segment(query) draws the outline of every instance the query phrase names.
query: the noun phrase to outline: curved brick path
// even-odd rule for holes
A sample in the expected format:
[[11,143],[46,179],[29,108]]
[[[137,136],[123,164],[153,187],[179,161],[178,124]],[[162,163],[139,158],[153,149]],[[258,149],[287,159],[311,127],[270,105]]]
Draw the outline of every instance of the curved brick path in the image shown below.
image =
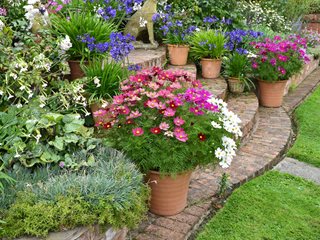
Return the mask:
[[291,120],[288,114],[316,87],[320,80],[320,68],[318,68],[303,82],[299,86],[294,92],[285,97],[283,108],[268,108],[258,107],[257,98],[252,94],[230,97],[228,101],[229,107],[240,116],[243,121],[242,128],[246,137],[237,155],[229,169],[224,170],[219,167],[212,169],[208,168],[202,169],[197,169],[193,174],[189,190],[188,201],[188,207],[181,213],[175,216],[169,217],[160,217],[149,213],[148,220],[141,224],[139,229],[130,233],[131,239],[144,240],[154,240],[161,239],[176,240],[192,238],[193,234],[199,227],[203,220],[215,210],[215,206],[219,201],[215,196],[221,176],[225,172],[229,174],[232,190],[242,184],[270,169],[281,160],[290,142],[292,134]]

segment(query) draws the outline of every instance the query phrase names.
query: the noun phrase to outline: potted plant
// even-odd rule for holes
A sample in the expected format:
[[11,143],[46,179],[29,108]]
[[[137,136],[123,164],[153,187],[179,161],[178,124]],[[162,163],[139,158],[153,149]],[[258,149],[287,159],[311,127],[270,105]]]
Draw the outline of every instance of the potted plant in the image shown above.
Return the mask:
[[310,61],[306,53],[306,40],[302,38],[287,40],[283,39],[279,36],[275,36],[274,39],[270,39],[266,38],[263,42],[252,42],[251,44],[257,55],[252,60],[252,69],[254,76],[258,79],[259,87],[260,105],[267,107],[280,107],[282,104],[284,89],[289,78],[300,71],[303,65],[304,61]]
[[219,31],[211,30],[206,31],[200,31],[196,33],[192,36],[190,41],[191,49],[190,53],[192,57],[193,57],[197,60],[201,60],[202,72],[202,77],[210,79],[214,79],[219,77],[221,69],[222,59],[223,55],[226,51],[225,47],[226,39],[223,33]]
[[242,93],[246,85],[249,88],[254,85],[248,76],[251,70],[250,65],[250,59],[245,54],[241,54],[237,52],[236,52],[232,54],[225,58],[224,65],[224,75],[227,79],[229,87],[230,92],[235,93]]
[[[96,58],[92,61],[86,66],[84,66],[84,72],[86,76],[84,80],[84,86],[85,92],[88,97],[88,101],[90,105],[93,114],[101,108],[102,104],[104,103],[118,93],[120,89],[120,82],[126,79],[129,75],[129,71],[125,68],[123,66],[121,62],[117,62],[111,59]],[[96,123],[98,120],[94,114],[93,117]]]
[[101,110],[113,117],[110,121],[101,123],[100,127],[106,129],[106,142],[111,146],[126,153],[140,168],[145,175],[152,190],[150,211],[154,213],[165,216],[174,215],[182,211],[186,205],[188,189],[191,173],[198,165],[215,164],[219,162],[221,166],[225,168],[229,166],[235,153],[236,147],[235,139],[241,135],[239,124],[240,120],[236,115],[228,110],[225,103],[221,100],[213,98],[210,92],[203,89],[200,82],[192,79],[188,74],[180,72],[163,71],[157,67],[150,70],[146,70],[132,76],[121,84],[121,93],[113,98],[113,103]]
[[[62,36],[67,36],[67,42],[70,47],[65,50],[69,54],[70,58],[68,62],[70,67],[71,73],[71,80],[83,77],[84,74],[80,66],[80,62],[84,65],[98,55],[101,55],[101,53],[94,51],[88,51],[88,41],[105,42],[109,42],[109,37],[112,32],[116,30],[113,24],[95,16],[87,12],[74,13],[70,12],[69,16],[59,15],[52,14],[51,16],[52,30],[55,35]],[[84,39],[82,38],[86,35],[88,38]]]
[[188,56],[190,48],[189,43],[189,38],[197,28],[195,26],[191,25],[186,21],[182,21],[176,14],[169,10],[166,14],[157,14],[153,16],[153,20],[158,27],[165,43],[167,44],[169,56],[170,64],[178,66],[182,66],[187,64]]

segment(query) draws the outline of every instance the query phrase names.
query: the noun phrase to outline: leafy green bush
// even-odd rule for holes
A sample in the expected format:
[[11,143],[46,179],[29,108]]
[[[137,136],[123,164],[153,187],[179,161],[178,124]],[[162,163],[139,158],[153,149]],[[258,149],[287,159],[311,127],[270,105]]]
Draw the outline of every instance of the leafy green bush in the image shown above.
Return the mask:
[[[97,148],[89,153],[76,152],[75,155],[81,161],[85,161],[93,155],[96,159],[92,167],[84,168],[76,172],[71,172],[67,170],[63,170],[58,174],[54,174],[47,170],[42,169],[40,173],[42,180],[35,181],[32,171],[28,173],[24,168],[14,175],[21,184],[10,188],[0,197],[1,210],[0,215],[5,223],[2,226],[3,230],[0,237],[16,237],[24,235],[41,236],[46,236],[49,231],[58,231],[62,229],[69,229],[79,226],[97,224],[104,225],[109,224],[117,229],[125,226],[130,228],[136,226],[144,216],[147,210],[146,203],[149,195],[146,186],[142,183],[143,177],[132,163],[121,153],[115,150],[108,149],[100,145]],[[12,196],[17,196],[16,200],[12,205],[6,199],[7,195]],[[17,194],[15,188],[19,188]]]
[[47,111],[38,106],[34,106],[30,104],[21,108],[9,107],[7,112],[0,112],[0,128],[2,129],[0,135],[0,153],[0,165],[9,168],[18,163],[26,167],[32,167],[38,164],[57,163],[64,160],[64,164],[70,167],[77,168],[86,163],[80,163],[73,157],[72,153],[79,149],[89,150],[95,148],[96,144],[100,140],[92,138],[93,129],[84,127],[84,120],[77,114],[70,114],[64,115]]

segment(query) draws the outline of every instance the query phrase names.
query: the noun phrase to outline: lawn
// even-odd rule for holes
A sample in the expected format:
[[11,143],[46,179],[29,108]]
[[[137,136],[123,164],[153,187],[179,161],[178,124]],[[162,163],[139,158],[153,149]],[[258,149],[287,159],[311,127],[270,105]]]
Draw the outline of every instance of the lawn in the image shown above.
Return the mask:
[[304,162],[311,164],[315,166],[320,167],[320,108],[320,87],[318,87],[316,91],[299,107],[297,109],[294,114],[297,122],[298,128],[298,134],[297,139],[294,145],[288,153],[288,156],[292,157]]
[[280,173],[275,171],[271,171],[262,176],[257,178],[242,186],[233,193],[223,208],[211,219],[202,232],[198,235],[197,240],[233,240],[257,240],[261,239],[266,240],[282,240],[286,239],[307,240],[320,240],[320,187],[312,183],[290,175]]

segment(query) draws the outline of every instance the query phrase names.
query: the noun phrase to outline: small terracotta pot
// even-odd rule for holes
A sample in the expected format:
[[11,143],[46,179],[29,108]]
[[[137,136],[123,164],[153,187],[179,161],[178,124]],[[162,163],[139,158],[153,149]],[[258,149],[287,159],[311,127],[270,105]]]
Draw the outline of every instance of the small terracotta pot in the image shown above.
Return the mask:
[[260,80],[258,80],[259,90],[259,95],[260,105],[264,106],[265,107],[270,107],[274,108],[281,107],[283,100],[284,91],[287,81],[288,80],[272,82],[268,82]]
[[217,59],[209,59],[203,58],[200,63],[202,67],[202,76],[203,78],[212,79],[218,78],[220,75],[222,61]]
[[165,216],[170,216],[175,215],[183,211],[187,204],[187,198],[189,186],[191,175],[191,171],[176,175],[175,177],[167,176],[160,176],[159,172],[151,171],[147,174],[146,178],[151,189],[150,213],[151,212],[158,215]]
[[[81,70],[80,61],[73,60],[69,60],[68,62],[70,69],[70,80],[73,80],[84,77],[85,75],[82,69]],[[87,64],[87,62],[84,62],[84,64]]]
[[188,56],[188,55],[190,48],[188,45],[176,45],[168,44],[168,50],[169,54],[170,64],[178,66],[182,66],[187,64]]
[[231,93],[240,93],[244,92],[244,87],[245,87],[243,83],[241,82],[239,78],[230,77],[232,78],[228,78],[228,82],[229,90]]

